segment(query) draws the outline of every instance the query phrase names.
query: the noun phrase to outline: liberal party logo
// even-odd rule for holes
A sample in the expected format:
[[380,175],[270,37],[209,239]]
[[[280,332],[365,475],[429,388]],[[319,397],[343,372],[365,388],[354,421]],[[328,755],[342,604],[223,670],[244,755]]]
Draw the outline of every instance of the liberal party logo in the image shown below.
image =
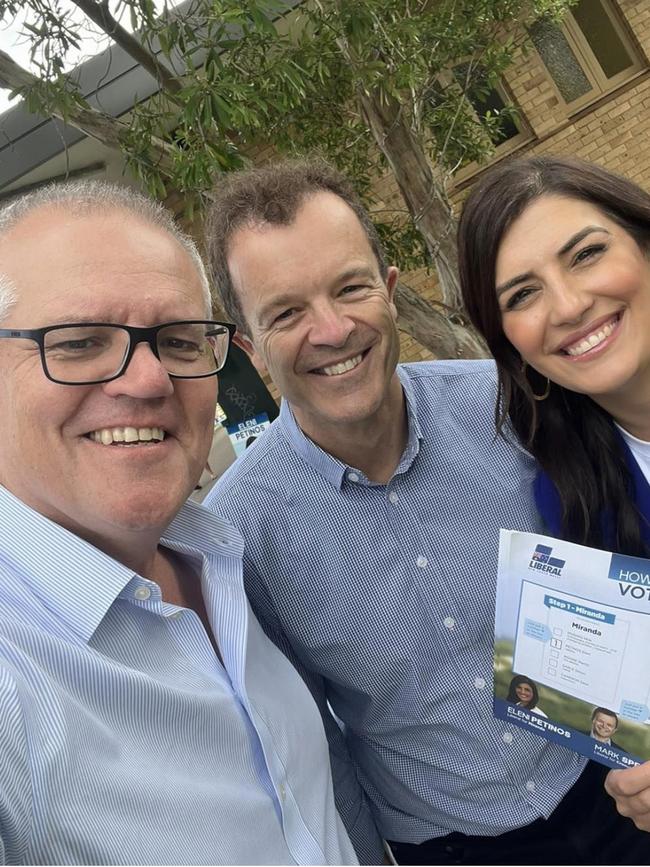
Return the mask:
[[552,547],[540,544],[535,547],[528,568],[549,573],[556,576],[561,576],[561,571],[564,566],[566,561],[552,556]]

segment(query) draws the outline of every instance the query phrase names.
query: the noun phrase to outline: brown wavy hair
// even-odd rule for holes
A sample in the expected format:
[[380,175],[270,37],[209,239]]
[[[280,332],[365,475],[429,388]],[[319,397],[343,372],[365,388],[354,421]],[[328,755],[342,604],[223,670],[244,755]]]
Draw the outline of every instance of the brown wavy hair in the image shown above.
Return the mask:
[[382,279],[387,279],[388,267],[384,251],[377,231],[360,199],[349,180],[333,166],[320,157],[286,159],[267,165],[221,175],[212,195],[204,227],[205,246],[212,283],[218,299],[226,314],[243,334],[247,334],[247,326],[238,294],[233,284],[227,261],[229,246],[233,236],[241,227],[260,226],[264,224],[286,226],[293,224],[298,211],[308,198],[320,192],[329,192],[339,197],[353,210],[365,232],[377,262]]

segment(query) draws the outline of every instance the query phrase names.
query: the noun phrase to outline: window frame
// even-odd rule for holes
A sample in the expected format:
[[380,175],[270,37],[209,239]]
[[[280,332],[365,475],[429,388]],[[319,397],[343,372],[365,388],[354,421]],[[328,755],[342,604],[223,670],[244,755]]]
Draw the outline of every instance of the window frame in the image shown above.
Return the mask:
[[[493,154],[485,164],[474,160],[453,171],[452,181],[454,188],[459,189],[480,171],[517,151],[535,139],[534,132],[521,106],[511,90],[506,80],[502,76],[495,88],[505,105],[513,105],[516,110],[516,117],[514,121],[518,129],[518,133],[496,145],[492,142],[494,149]],[[464,98],[469,104],[478,124],[482,125],[481,119],[471,101],[465,93]],[[487,131],[483,129],[485,136],[489,139]]]
[[[500,154],[506,151],[510,147],[516,146],[530,137],[531,133],[526,122],[521,108],[515,99],[513,94],[509,90],[507,84],[501,78],[498,83],[491,88],[498,96],[503,103],[504,107],[513,106],[515,110],[512,121],[517,130],[515,134],[503,140],[498,143],[492,142],[496,154]],[[465,98],[469,103],[478,123],[483,125],[483,121],[472,101],[466,94]],[[485,130],[486,137],[490,139],[489,133]]]
[[613,6],[611,0],[589,0],[589,2],[598,2],[631,59],[632,63],[611,78],[607,77],[580,26],[569,9],[559,27],[573,52],[576,60],[591,87],[585,94],[567,103],[552,74],[531,38],[531,43],[562,105],[566,107],[569,116],[580,111],[586,106],[615,90],[642,70],[646,64],[622,20],[619,20],[620,13]]
[[[504,155],[530,141],[533,136],[532,130],[519,103],[502,76],[497,83],[492,87],[505,106],[513,106],[516,110],[512,121],[517,129],[517,133],[497,144],[491,142],[494,149],[494,158]],[[463,90],[462,95],[487,141],[490,141],[490,136],[477,109],[468,95]],[[453,78],[462,92],[462,85],[455,76],[454,69],[463,65],[466,59],[461,59],[455,63],[453,68],[449,68],[442,71],[439,76],[442,83],[446,86]],[[463,175],[469,170],[475,172],[480,163],[473,161],[454,172],[455,176]]]

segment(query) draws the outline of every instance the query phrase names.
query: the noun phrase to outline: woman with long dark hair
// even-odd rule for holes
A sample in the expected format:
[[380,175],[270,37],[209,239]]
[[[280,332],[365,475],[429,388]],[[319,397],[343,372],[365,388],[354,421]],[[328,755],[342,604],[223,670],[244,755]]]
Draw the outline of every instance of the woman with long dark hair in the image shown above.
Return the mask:
[[505,164],[490,172],[471,193],[463,212],[459,232],[460,264],[464,300],[472,321],[484,337],[498,365],[500,390],[497,419],[502,429],[506,420],[543,469],[536,492],[550,531],[572,541],[641,556],[650,554],[650,493],[640,463],[650,431],[650,196],[636,185],[597,166],[571,158],[537,157]]
[[[540,465],[535,484],[536,502],[550,534],[579,543],[636,556],[650,556],[650,196],[637,185],[598,166],[568,157],[542,156],[506,162],[490,170],[473,189],[466,202],[458,230],[462,294],[471,320],[484,337],[497,363],[500,387],[495,419],[502,436],[518,438]],[[611,772],[605,786],[616,801],[619,812],[632,817],[637,827],[650,831],[650,762],[629,770]],[[650,854],[649,837],[642,850]]]

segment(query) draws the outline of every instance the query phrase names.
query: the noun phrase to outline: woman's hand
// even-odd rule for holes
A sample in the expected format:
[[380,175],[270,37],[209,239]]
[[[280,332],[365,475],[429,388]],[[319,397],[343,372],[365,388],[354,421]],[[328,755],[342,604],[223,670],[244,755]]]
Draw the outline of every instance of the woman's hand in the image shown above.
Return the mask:
[[608,773],[605,782],[605,788],[608,794],[615,800],[617,809],[620,814],[631,819],[638,829],[650,832],[650,761],[628,769],[613,770]]

